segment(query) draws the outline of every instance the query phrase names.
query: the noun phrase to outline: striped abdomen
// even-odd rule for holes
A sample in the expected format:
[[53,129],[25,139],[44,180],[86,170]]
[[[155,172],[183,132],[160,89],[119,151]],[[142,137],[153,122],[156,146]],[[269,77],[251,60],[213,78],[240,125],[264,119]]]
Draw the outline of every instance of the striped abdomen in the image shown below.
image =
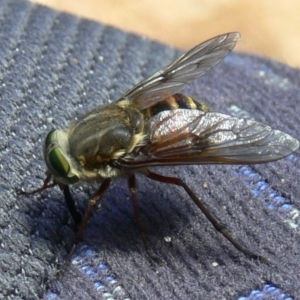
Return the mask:
[[177,93],[165,99],[165,100],[158,103],[157,104],[146,109],[146,113],[145,114],[148,119],[157,114],[163,111],[170,110],[181,109],[185,109],[200,110],[205,112],[209,112],[209,108],[204,103],[194,99],[193,98],[186,95]]

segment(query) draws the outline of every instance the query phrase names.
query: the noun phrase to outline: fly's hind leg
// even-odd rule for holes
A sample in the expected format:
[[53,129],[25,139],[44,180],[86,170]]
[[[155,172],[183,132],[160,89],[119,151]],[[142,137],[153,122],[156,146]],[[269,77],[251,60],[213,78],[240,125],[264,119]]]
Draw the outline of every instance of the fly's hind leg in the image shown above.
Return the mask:
[[267,259],[250,251],[244,247],[239,244],[219,222],[210,212],[194,193],[187,185],[184,181],[179,178],[173,177],[169,177],[158,174],[148,170],[144,174],[149,178],[153,180],[165,183],[172,184],[179,186],[183,188],[198,207],[212,224],[215,228],[218,231],[236,248],[250,258],[258,260],[262,262],[267,263]]

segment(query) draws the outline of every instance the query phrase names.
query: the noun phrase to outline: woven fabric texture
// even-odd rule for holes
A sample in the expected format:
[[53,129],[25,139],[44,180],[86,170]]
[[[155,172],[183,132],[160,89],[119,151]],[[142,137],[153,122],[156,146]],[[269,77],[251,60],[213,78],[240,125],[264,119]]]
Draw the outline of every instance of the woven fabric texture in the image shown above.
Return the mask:
[[[115,100],[135,84],[174,60],[181,53],[175,49],[117,29],[62,13],[21,0],[0,0],[0,232],[0,299],[167,299],[237,299],[270,284],[280,288],[286,296],[299,297],[300,285],[299,275],[300,247],[299,237],[300,175],[299,151],[277,162],[250,166],[216,166],[218,165],[154,168],[159,173],[183,178],[234,237],[249,249],[266,257],[272,264],[268,265],[248,259],[219,234],[180,188],[150,181],[138,176],[138,197],[143,223],[149,242],[150,251],[164,263],[154,264],[147,254],[140,238],[126,181],[118,179],[104,197],[101,211],[94,212],[83,238],[61,279],[57,279],[57,272],[63,268],[75,236],[74,229],[61,192],[57,187],[38,195],[17,197],[16,188],[31,190],[42,185],[46,168],[43,159],[43,143],[46,135],[52,128],[66,128],[70,122],[101,104]],[[215,111],[253,118],[300,139],[300,71],[276,62],[243,54],[233,53],[214,69],[186,89],[187,93],[208,103]],[[80,212],[84,213],[89,198],[98,187],[94,184],[71,188]]]

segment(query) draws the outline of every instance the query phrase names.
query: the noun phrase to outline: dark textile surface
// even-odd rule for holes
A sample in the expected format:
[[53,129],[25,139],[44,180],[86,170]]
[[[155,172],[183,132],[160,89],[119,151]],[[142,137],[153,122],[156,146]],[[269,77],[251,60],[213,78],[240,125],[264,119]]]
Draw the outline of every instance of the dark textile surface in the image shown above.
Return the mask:
[[[0,0],[0,177],[0,299],[155,299],[236,299],[248,296],[255,290],[262,292],[264,299],[285,299],[289,296],[299,300],[300,282],[299,278],[300,244],[299,240],[300,172],[299,151],[280,161],[263,165],[245,166],[196,166],[156,169],[159,173],[182,177],[240,243],[265,256],[272,262],[271,266],[251,260],[238,251],[216,231],[181,189],[157,183],[138,176],[138,197],[144,226],[151,252],[165,263],[153,264],[146,252],[140,238],[128,189],[125,180],[118,180],[105,196],[101,212],[95,212],[69,266],[60,280],[55,276],[64,266],[75,235],[73,226],[61,192],[57,187],[34,196],[16,197],[16,188],[31,190],[42,185],[45,169],[42,152],[44,138],[51,128],[64,128],[77,117],[103,103],[117,99],[132,86],[170,62],[181,53],[170,47],[106,26],[64,14],[20,0]],[[188,93],[207,102],[214,110],[230,114],[248,116],[290,134],[300,140],[300,72],[279,63],[251,56],[234,53],[187,89]],[[83,185],[71,189],[81,213],[85,211],[88,199],[96,189],[97,185]]]

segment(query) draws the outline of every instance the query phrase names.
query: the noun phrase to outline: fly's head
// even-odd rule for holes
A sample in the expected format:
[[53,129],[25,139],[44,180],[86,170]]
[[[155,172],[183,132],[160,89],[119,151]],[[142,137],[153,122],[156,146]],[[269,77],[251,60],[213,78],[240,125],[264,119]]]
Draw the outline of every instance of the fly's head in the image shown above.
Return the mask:
[[44,158],[49,172],[52,174],[56,181],[67,185],[76,183],[80,180],[80,176],[81,172],[79,163],[70,155],[69,142],[67,133],[61,130],[53,130],[49,132],[46,138],[44,146]]

